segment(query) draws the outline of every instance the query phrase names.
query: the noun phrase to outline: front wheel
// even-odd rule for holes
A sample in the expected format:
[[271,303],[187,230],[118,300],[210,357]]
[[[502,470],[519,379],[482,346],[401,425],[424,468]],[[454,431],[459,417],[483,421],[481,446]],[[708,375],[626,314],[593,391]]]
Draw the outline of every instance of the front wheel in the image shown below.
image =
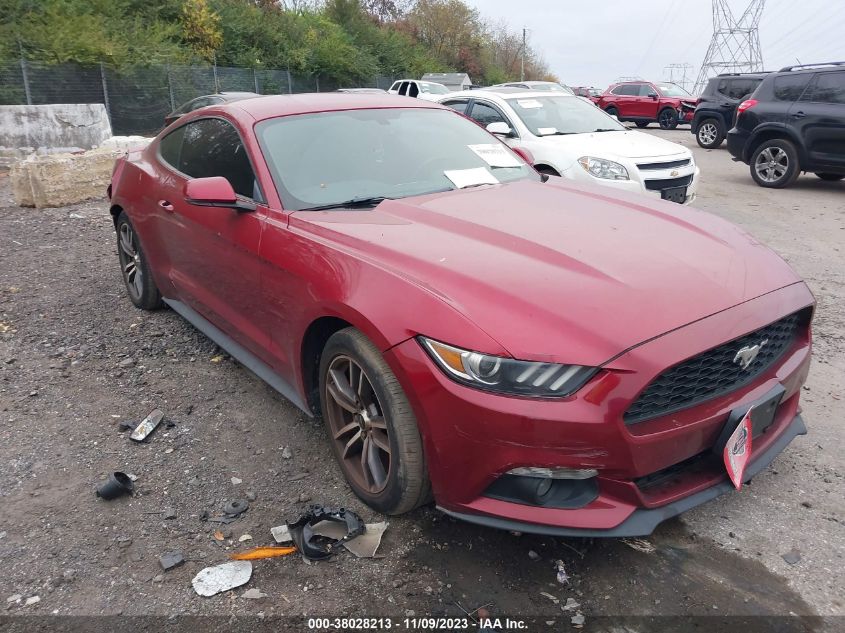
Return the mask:
[[605,112],[609,115],[617,118],[618,119],[619,114],[617,108],[611,106],[611,107],[606,108]]
[[661,129],[668,130],[675,129],[678,125],[678,119],[677,112],[671,108],[663,108],[658,115],[658,122]]
[[816,173],[815,175],[821,179],[825,181],[838,181],[844,179],[845,175],[836,174],[828,173]]
[[637,121],[636,123],[636,127],[640,129],[643,129],[648,127],[649,123],[650,122],[644,121]]
[[713,149],[719,147],[722,143],[725,137],[724,125],[716,119],[710,118],[701,122],[696,133],[696,140],[701,147],[707,149]]
[[124,282],[130,299],[136,307],[146,310],[155,310],[161,306],[161,296],[155,284],[139,238],[126,213],[122,211],[119,215],[116,226],[118,253]]
[[420,434],[413,411],[396,377],[375,345],[360,331],[351,327],[336,332],[327,342],[320,360],[320,399],[322,415],[335,456],[347,481],[357,496],[376,511],[393,515],[405,513],[427,502],[431,495],[427,469]]
[[750,163],[751,176],[758,185],[769,188],[783,188],[793,184],[800,174],[797,151],[792,143],[784,139],[771,139],[763,142],[753,152]]

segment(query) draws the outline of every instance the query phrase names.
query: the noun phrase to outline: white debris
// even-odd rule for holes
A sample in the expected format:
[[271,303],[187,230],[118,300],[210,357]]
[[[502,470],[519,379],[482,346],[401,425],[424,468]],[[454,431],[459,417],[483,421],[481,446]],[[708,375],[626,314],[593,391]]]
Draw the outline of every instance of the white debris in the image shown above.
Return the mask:
[[238,538],[239,542],[243,542],[252,540],[252,536],[249,534],[244,534]]
[[257,588],[253,588],[246,591],[242,596],[243,598],[248,599],[254,599],[252,600],[265,598],[268,596]]
[[238,485],[242,483],[242,479],[236,477],[232,477],[231,480],[232,485]]
[[282,543],[293,542],[287,524],[282,525],[271,528],[271,533],[274,539],[278,543]]
[[633,549],[645,553],[654,553],[656,550],[655,546],[647,540],[638,538],[623,538],[621,541]]
[[36,595],[30,597],[26,599],[25,604],[25,606],[29,606],[37,603],[41,601],[40,596]]
[[244,585],[250,580],[252,572],[252,563],[248,561],[234,561],[215,566],[204,568],[192,579],[192,585],[197,594],[204,596],[211,596]]

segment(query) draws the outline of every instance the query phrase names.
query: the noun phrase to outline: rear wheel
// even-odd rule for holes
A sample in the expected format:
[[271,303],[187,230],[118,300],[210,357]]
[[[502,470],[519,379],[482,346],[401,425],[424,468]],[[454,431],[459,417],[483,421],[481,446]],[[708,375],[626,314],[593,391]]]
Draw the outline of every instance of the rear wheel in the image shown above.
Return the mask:
[[828,173],[816,173],[815,175],[821,179],[827,181],[836,181],[840,180],[845,179],[845,175],[836,174]]
[[647,128],[649,124],[649,122],[645,121],[637,121],[636,124],[637,128],[644,129],[642,128]]
[[430,500],[431,492],[421,438],[413,411],[397,379],[375,345],[360,331],[351,327],[339,331],[329,339],[321,356],[320,369],[320,397],[322,414],[336,458],[347,481],[357,496],[372,508],[387,514],[400,514],[411,510]]
[[607,108],[606,107],[605,111],[608,115],[613,116],[618,118],[619,114],[617,108],[611,106]]
[[762,142],[753,152],[750,163],[750,169],[752,177],[759,186],[770,188],[782,188],[791,185],[798,177],[800,173],[797,151],[792,143],[784,139],[771,139]]
[[658,121],[660,128],[665,130],[670,129],[675,129],[678,124],[677,112],[672,108],[665,108],[658,113]]
[[701,122],[696,133],[696,140],[701,147],[707,149],[711,149],[719,147],[722,143],[725,137],[724,125],[718,120],[713,118],[709,118]]
[[118,252],[124,282],[130,299],[136,307],[146,310],[155,310],[161,306],[161,296],[156,286],[151,273],[139,238],[126,213],[122,211],[118,217],[116,228],[117,232]]

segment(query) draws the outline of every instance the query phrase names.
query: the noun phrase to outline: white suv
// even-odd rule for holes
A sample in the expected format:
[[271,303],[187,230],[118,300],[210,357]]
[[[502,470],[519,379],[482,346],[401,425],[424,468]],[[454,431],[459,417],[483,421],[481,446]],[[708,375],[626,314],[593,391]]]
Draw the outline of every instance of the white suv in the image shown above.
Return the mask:
[[408,79],[404,79],[395,81],[388,91],[389,93],[418,98],[430,101],[435,101],[439,99],[444,95],[449,94],[450,90],[444,85],[439,83]]
[[512,147],[527,150],[533,157],[535,168],[542,173],[584,182],[591,182],[629,191],[651,194],[673,202],[685,204],[695,200],[700,172],[690,151],[683,146],[648,134],[629,130],[612,117],[578,97],[565,94],[504,88],[493,90],[456,92],[441,98],[438,102],[469,116]]

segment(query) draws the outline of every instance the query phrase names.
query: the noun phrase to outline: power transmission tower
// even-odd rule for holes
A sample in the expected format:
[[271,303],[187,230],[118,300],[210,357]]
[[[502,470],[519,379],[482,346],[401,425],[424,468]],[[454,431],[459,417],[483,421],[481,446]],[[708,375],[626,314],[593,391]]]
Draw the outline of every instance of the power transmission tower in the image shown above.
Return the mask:
[[686,63],[674,63],[664,67],[664,76],[666,81],[679,85],[685,90],[689,91],[691,80],[689,76],[688,76],[693,67],[692,64]]
[[760,20],[765,4],[765,0],[751,0],[745,10],[739,18],[735,18],[726,0],[712,0],[713,34],[693,90],[693,94],[699,94],[708,78],[722,72],[758,72],[763,70],[762,56],[758,30]]

